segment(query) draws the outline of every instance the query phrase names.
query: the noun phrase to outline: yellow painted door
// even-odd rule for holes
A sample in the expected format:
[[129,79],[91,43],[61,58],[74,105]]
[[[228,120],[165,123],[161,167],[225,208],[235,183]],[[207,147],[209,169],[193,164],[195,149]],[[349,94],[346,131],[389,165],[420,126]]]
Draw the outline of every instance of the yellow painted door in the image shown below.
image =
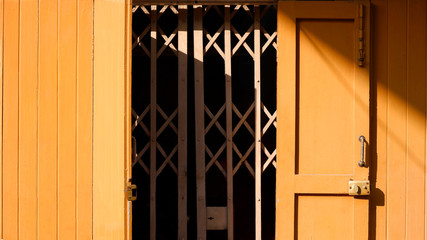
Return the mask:
[[[278,77],[277,81],[278,123],[277,208],[276,239],[368,239],[368,196],[349,196],[349,180],[368,180],[370,160],[365,157],[370,155],[362,152],[362,142],[365,150],[369,147],[369,2],[301,2],[288,1],[279,3],[278,14]],[[365,166],[358,166],[363,154]],[[359,136],[364,136],[367,140],[361,142]]]

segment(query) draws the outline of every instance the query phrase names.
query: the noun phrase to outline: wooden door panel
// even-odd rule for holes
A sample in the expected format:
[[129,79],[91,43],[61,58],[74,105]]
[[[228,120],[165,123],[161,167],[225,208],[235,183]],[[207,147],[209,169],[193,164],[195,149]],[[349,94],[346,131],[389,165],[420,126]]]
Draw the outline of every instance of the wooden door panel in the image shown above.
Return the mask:
[[343,161],[343,158],[352,159],[354,155],[353,140],[357,138],[354,131],[354,74],[354,43],[353,39],[354,27],[353,21],[341,20],[297,20],[297,55],[299,71],[299,77],[297,81],[297,133],[298,145],[296,149],[297,153],[297,174],[352,174],[352,161]]
[[333,196],[322,195],[318,196],[314,195],[300,195],[296,197],[297,213],[297,231],[298,239],[313,239],[314,235],[316,239],[346,239],[345,236],[349,236],[352,231],[354,223],[352,217],[353,205],[352,197],[346,196]]
[[368,180],[369,162],[365,168],[357,165],[361,157],[361,143],[358,136],[364,135],[369,141],[369,4],[363,1],[349,2],[301,2],[288,1],[279,3],[278,18],[278,143],[276,233],[277,239],[368,239],[368,198],[348,196],[348,184],[350,180]]

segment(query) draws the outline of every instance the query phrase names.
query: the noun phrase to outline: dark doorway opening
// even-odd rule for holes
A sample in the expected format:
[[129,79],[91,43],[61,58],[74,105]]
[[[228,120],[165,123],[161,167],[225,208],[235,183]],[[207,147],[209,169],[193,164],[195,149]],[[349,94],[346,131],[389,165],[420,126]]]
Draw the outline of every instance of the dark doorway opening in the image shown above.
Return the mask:
[[[229,239],[230,228],[235,239],[255,239],[257,218],[261,219],[262,239],[274,239],[275,228],[276,134],[276,6],[230,5],[202,6],[199,12],[194,6],[167,6],[139,5],[133,7],[132,98],[132,134],[136,139],[137,147],[132,169],[132,182],[138,186],[138,198],[133,204],[133,239],[180,239],[183,235],[190,239],[197,239],[198,234],[205,234],[208,239]],[[203,130],[197,134],[196,124],[203,118]],[[205,150],[202,158],[195,153],[200,146]],[[204,165],[204,175],[198,172],[200,164]],[[257,206],[257,190],[261,197],[261,204]],[[262,186],[256,186],[257,171]],[[201,220],[199,211],[204,211],[206,218]],[[225,215],[210,216],[213,210],[215,215],[224,211]],[[261,216],[255,215],[258,207],[261,211]],[[260,131],[260,137],[256,137],[255,131]],[[233,222],[227,222],[231,213]],[[196,94],[201,90],[203,99]],[[201,79],[203,83],[202,89],[198,83]],[[261,148],[255,149],[258,141]],[[197,107],[204,109],[197,113]],[[232,178],[227,178],[228,173],[232,174]],[[199,57],[200,49],[204,57]],[[256,91],[261,91],[258,98]],[[203,141],[196,136],[203,136]],[[227,79],[232,81],[227,85]],[[258,78],[261,84],[256,84]],[[230,195],[229,188],[233,190]]]

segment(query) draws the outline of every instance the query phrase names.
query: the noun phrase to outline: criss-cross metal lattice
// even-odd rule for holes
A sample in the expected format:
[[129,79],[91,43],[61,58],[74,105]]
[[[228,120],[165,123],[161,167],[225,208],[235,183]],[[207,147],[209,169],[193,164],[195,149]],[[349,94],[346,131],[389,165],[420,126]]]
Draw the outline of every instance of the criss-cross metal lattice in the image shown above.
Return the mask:
[[[150,22],[150,11],[146,6],[142,6],[136,5],[138,6],[133,6],[132,11],[132,12],[134,16],[137,14],[142,15],[145,20],[146,20],[144,25],[144,21],[140,20],[138,22],[138,27],[142,27],[142,29],[141,33],[137,34],[133,28],[132,35],[132,41],[133,39],[132,47],[133,51],[138,45],[148,57],[149,55],[150,57],[150,51],[148,50],[146,37],[147,39],[149,35],[147,35],[150,31],[151,27]],[[139,11],[143,13],[142,14],[137,12]],[[149,43],[149,38],[148,40]]]
[[[171,167],[173,171],[177,174],[177,168],[173,162],[171,161],[172,157],[176,154],[178,146],[177,142],[175,145],[169,153],[166,153],[160,142],[161,141],[156,141],[156,145],[157,149],[160,153],[164,160],[163,162],[157,170],[157,175],[159,175],[163,170],[167,164]],[[157,110],[160,114],[164,120],[164,122],[157,131],[157,137],[159,137],[164,131],[167,127],[170,127],[176,135],[175,138],[177,138],[178,131],[177,128],[173,122],[173,120],[177,115],[177,109],[175,109],[169,116],[159,107],[161,106],[157,106]],[[173,136],[169,136],[167,137],[171,137]]]
[[[207,165],[206,166],[206,172],[208,172],[210,168],[214,165],[220,170],[222,174],[226,177],[226,172],[222,166],[218,161],[218,157],[223,153],[226,147],[226,143],[225,140],[224,141],[219,149],[214,153],[211,150],[208,145],[206,143],[205,148],[206,152],[210,158]],[[213,114],[209,108],[205,105],[205,113],[209,116],[210,120],[208,124],[205,129],[205,136],[213,126],[215,126],[225,139],[226,138],[226,132],[223,127],[222,127],[218,121],[219,117],[223,114],[225,109],[225,105],[222,106],[215,115]]]
[[[149,195],[150,213],[144,211],[144,215],[150,215],[150,239],[155,239],[151,232],[156,232],[156,219],[159,201],[156,197],[156,183],[158,175],[167,182],[175,182],[182,168],[177,152],[182,150],[178,136],[184,128],[178,129],[178,112],[181,111],[173,96],[163,95],[164,88],[152,88],[153,84],[165,85],[165,79],[153,73],[166,57],[177,58],[182,57],[182,45],[178,45],[178,37],[186,42],[185,52],[193,47],[190,33],[184,38],[179,37],[187,27],[179,28],[179,22],[184,11],[188,21],[195,16],[182,10],[184,6],[168,5],[138,5],[132,7],[133,19],[139,24],[133,24],[132,35],[133,56],[137,57],[139,64],[144,63],[144,73],[139,72],[133,80],[144,82],[139,89],[147,89],[143,100],[137,101],[140,105],[132,107],[132,130],[138,145],[132,164],[136,172],[141,172],[148,179],[149,191],[144,194]],[[242,100],[234,91],[234,95],[226,97],[231,103],[217,96],[209,100],[204,98],[200,118],[204,113],[204,127],[199,128],[205,138],[202,147],[205,153],[205,174],[213,170],[219,172],[226,180],[228,187],[233,186],[233,178],[238,179],[237,173],[245,173],[259,179],[259,169],[263,172],[276,166],[276,145],[275,138],[277,113],[271,100],[275,94],[262,95],[258,100],[248,97]],[[277,41],[275,6],[231,5],[232,6],[210,5],[202,7],[203,29],[202,48],[197,48],[206,58],[200,57],[204,63],[205,71],[211,67],[206,57],[215,55],[215,60],[220,59],[231,68],[232,62],[241,57],[244,61],[262,63],[268,57],[268,65],[276,61]],[[261,74],[260,82],[269,82],[276,81],[274,73],[267,76]],[[234,80],[240,81],[239,76],[229,76],[229,86],[235,87]],[[261,156],[261,168],[255,165],[254,160],[255,156]],[[244,83],[253,85],[253,78],[248,78]],[[189,23],[188,31],[198,30]],[[263,118],[256,124],[254,114],[259,117]],[[275,187],[273,183],[263,181],[263,184]],[[203,81],[214,80],[205,75]],[[194,68],[194,72],[188,72],[188,77],[199,70]],[[180,221],[184,223],[187,216],[184,214]],[[261,63],[258,68],[263,72],[264,68]],[[227,227],[231,229],[233,225],[231,220]],[[157,95],[154,100],[150,97],[153,93]],[[189,60],[194,52],[189,50]],[[227,204],[232,216],[233,209]],[[187,227],[182,227],[181,232],[186,231]],[[261,133],[257,138],[256,129]],[[222,85],[224,79],[218,79]],[[275,87],[270,87],[270,91],[274,91]],[[186,107],[191,110],[194,105]],[[262,149],[256,147],[258,142]],[[276,173],[269,170],[270,174]]]
[[[145,26],[139,26],[141,29],[140,33],[136,33],[134,29],[132,32],[132,37],[133,41],[132,48],[135,49],[138,45],[148,57],[152,54],[149,49],[150,33],[151,28],[154,21],[157,23],[160,18],[169,10],[172,14],[178,15],[179,13],[176,6],[172,5],[156,6],[151,6],[137,5],[132,8],[133,14],[140,12],[139,15],[144,15],[148,22]],[[170,34],[167,34],[159,24],[156,24],[157,27],[156,30],[161,38],[157,39],[160,49],[157,50],[156,57],[159,58],[168,47],[176,56],[178,53],[177,49],[173,41],[177,36],[178,28],[174,28]],[[155,18],[154,20],[151,12],[156,11]],[[163,41],[158,41],[161,39]]]
[[[253,152],[255,145],[255,141],[253,141],[253,142],[249,147],[244,154],[238,149],[237,145],[233,141],[233,149],[237,155],[240,159],[236,165],[233,169],[233,174],[237,174],[236,173],[240,168],[243,164],[248,170],[251,174],[253,176],[255,176],[254,167],[247,162],[249,155]],[[247,122],[247,119],[250,114],[254,109],[254,103],[251,104],[251,105],[243,115],[242,115],[238,109],[234,104],[233,107],[233,111],[235,115],[239,118],[239,122],[238,123],[233,129],[233,136],[241,129],[242,125],[244,125],[246,129],[251,135],[255,140],[255,133],[252,126]]]
[[[262,100],[261,104],[262,112],[267,119],[266,123],[262,126],[261,141],[261,148],[266,158],[262,166],[263,173],[270,165],[276,167],[276,140],[275,135],[277,127],[277,113],[276,106],[270,106],[270,111],[267,107]],[[264,8],[261,13],[261,22],[260,26],[261,34],[264,38],[261,39],[262,45],[261,53],[266,55],[266,51],[270,49],[274,52],[271,56],[275,57],[277,53],[277,29],[275,25],[267,24],[263,24],[264,22],[268,23],[269,22],[277,22],[276,18],[270,19],[276,16],[276,14],[271,14],[276,12],[276,5],[271,5]],[[267,148],[267,144],[265,144],[262,137],[266,135],[267,132],[274,132],[273,143],[269,145],[270,149]],[[261,95],[261,100],[263,99],[264,95]]]
[[[176,38],[178,29],[177,27],[172,30],[170,34],[165,33],[161,26],[158,22],[164,14],[170,14],[178,15],[179,13],[176,6],[171,5],[159,6],[152,6],[136,5],[131,9],[135,17],[136,13],[140,19],[141,24],[137,26],[139,31],[134,28],[132,33],[133,39],[132,47],[135,51],[135,48],[140,47],[145,54],[151,58],[152,56],[150,43],[151,39],[149,35],[154,33],[158,36],[156,38],[157,42],[156,45],[160,47],[155,54],[157,60],[165,51],[168,47],[177,56],[177,49],[173,41]],[[156,174],[157,176],[163,171],[166,166],[170,166],[173,171],[177,174],[178,170],[176,164],[173,163],[172,159],[177,152],[178,144],[172,147],[171,151],[167,152],[161,142],[157,141],[154,145],[149,143],[150,141],[145,142],[138,141],[138,144],[144,144],[141,150],[137,152],[132,165],[139,164],[147,174],[150,174],[149,164],[143,161],[143,156],[149,154],[150,146],[155,146],[163,161],[156,169]],[[161,116],[163,122],[157,130],[155,135],[157,139],[169,128],[177,135],[178,131],[173,121],[177,116],[178,109],[176,107],[169,115],[156,103],[156,113]],[[143,121],[150,113],[150,104],[143,111],[139,113],[134,109],[132,109],[133,122],[132,131],[140,127],[147,138],[151,138],[151,133],[148,124]],[[152,29],[153,23],[155,22],[156,29]],[[156,160],[161,161],[159,156]]]
[[[254,52],[247,41],[249,36],[253,33],[254,27],[252,23],[244,32],[245,33],[240,33],[235,26],[231,25],[231,29],[234,35],[238,40],[237,45],[236,43],[232,50],[232,56],[243,46],[248,53],[254,58]],[[208,41],[204,48],[205,54],[212,46],[222,58],[225,59],[225,55],[223,49],[218,45],[217,41],[219,37],[224,30],[224,24],[222,24],[215,32],[211,33],[205,29],[203,31]],[[262,53],[264,53],[268,47],[272,46],[277,51],[277,41],[276,43],[277,32],[275,28],[271,33],[261,23],[261,27],[262,35],[266,38],[262,46]],[[246,12],[249,17],[253,21],[254,17],[253,10],[247,5],[237,5],[232,7],[231,17],[230,22],[239,10]],[[210,11],[215,11],[224,21],[224,15],[219,6],[207,6],[204,12],[205,14]],[[264,8],[261,14],[261,19],[270,11],[276,6],[270,5]]]
[[[134,109],[132,109],[132,115],[133,119],[132,132],[138,127],[140,127],[148,138],[150,137],[150,131],[146,125],[142,120],[146,117],[150,110],[150,106],[147,106],[143,112],[142,110],[142,113],[138,115]],[[149,169],[146,164],[142,159],[142,156],[146,153],[150,146],[150,142],[148,141],[147,141],[139,152],[136,152],[136,157],[135,155],[132,163],[132,167],[136,164],[138,163],[144,170],[148,175],[149,173]],[[138,143],[140,143],[139,140]]]
[[[277,113],[276,109],[272,115],[267,108],[262,104],[261,107],[262,107],[262,111],[268,119],[267,123],[263,126],[262,131],[262,135],[263,135],[268,131],[276,131],[277,125],[277,123],[276,119],[277,117]],[[270,152],[266,146],[264,145],[262,141],[261,140],[261,145],[262,151],[265,155],[267,159],[266,160],[262,166],[262,171],[266,170],[268,166],[272,165],[276,168],[276,148],[275,148]]]
[[[233,41],[231,55],[241,54],[242,49],[254,59],[255,55],[253,44],[254,26],[255,16],[253,6],[243,5],[230,6],[230,29],[236,41]],[[247,131],[252,137],[254,141],[250,146],[243,150],[233,143],[233,150],[239,159],[233,168],[233,175],[243,166],[247,169],[252,176],[255,176],[254,166],[249,163],[248,159],[255,148],[255,139],[254,126],[248,122],[248,118],[254,110],[254,102],[242,113],[233,103],[233,115],[238,117],[239,121],[233,128],[233,132],[232,136],[236,135],[238,131]],[[224,34],[225,28],[224,8],[217,6],[208,6],[204,8],[204,16],[210,14],[216,14],[216,17],[223,21],[215,30],[204,28],[203,30],[206,40],[204,47],[205,56],[211,49],[226,61],[224,46],[221,46],[221,38]],[[214,154],[206,143],[206,152],[210,158],[206,167],[206,171],[210,170],[213,165],[216,165],[221,172],[226,176],[226,172],[222,166],[218,161],[218,157],[223,153],[226,147],[225,132],[225,127],[220,125],[218,118],[224,113],[225,105],[223,105],[215,115],[205,105],[205,112],[211,118],[206,128],[205,135],[214,125],[224,137],[224,141],[219,149]],[[263,19],[269,11],[275,11],[275,6],[265,6],[260,14],[261,46],[261,54],[263,54],[270,48],[277,52],[277,45],[276,41],[277,35],[276,27],[266,26],[263,25]],[[276,127],[276,111],[270,112],[264,104],[261,104],[261,112],[266,116],[268,120],[262,127],[261,137],[268,131],[275,131]],[[269,150],[261,140],[261,145],[262,151],[265,156],[262,167],[262,172],[271,165],[276,167],[276,149],[271,146]],[[245,14],[251,23],[247,26],[234,26],[232,19],[239,15]]]

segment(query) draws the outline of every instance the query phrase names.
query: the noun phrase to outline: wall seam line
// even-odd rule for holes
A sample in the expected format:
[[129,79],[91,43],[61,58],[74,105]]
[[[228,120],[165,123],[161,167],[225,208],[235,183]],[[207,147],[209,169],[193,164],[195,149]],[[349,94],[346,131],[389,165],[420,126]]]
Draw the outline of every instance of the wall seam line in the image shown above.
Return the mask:
[[37,34],[37,88],[36,92],[37,96],[37,118],[36,129],[37,133],[36,136],[37,152],[36,167],[37,165],[36,174],[36,195],[37,193],[36,200],[36,239],[39,240],[39,199],[40,195],[39,190],[39,175],[40,165],[39,167],[40,161],[40,153],[39,132],[39,116],[40,94],[39,95],[40,88],[40,0],[38,0],[37,3],[37,27],[38,25]]
[[[426,225],[427,221],[426,214],[426,205],[427,195],[426,186],[427,176],[426,178],[427,168],[426,160],[427,154],[427,83],[426,85],[427,79],[427,49],[425,46],[424,57],[424,63],[425,67],[424,72],[424,82],[425,86],[424,92],[425,96],[424,109],[424,141],[425,139],[424,148],[425,146],[424,156],[423,160],[424,160],[424,209],[424,238],[425,240],[427,236],[426,233]],[[424,41],[427,46],[427,16],[424,20],[425,22]],[[427,14],[427,6],[426,4],[425,5],[424,4],[426,16]]]
[[60,20],[60,0],[57,0],[56,10],[57,12],[57,22],[56,20],[57,28],[57,39],[56,43],[57,45],[56,72],[56,81],[57,83],[56,88],[57,86],[56,92],[56,106],[57,110],[56,117],[57,124],[56,125],[56,132],[57,136],[56,141],[56,155],[57,153],[56,162],[56,169],[55,167],[56,173],[56,227],[56,236],[57,240],[59,239],[59,140],[60,142],[59,135],[59,83],[60,85],[59,78],[59,55],[60,46],[59,42],[60,38],[59,36],[60,34],[59,30]]
[[2,34],[2,43],[1,41],[2,47],[1,58],[2,62],[1,65],[2,87],[1,92],[2,90],[1,100],[2,104],[1,109],[1,151],[1,202],[1,224],[0,229],[1,233],[0,237],[3,238],[3,230],[4,210],[3,191],[4,185],[3,168],[4,170],[3,163],[3,138],[4,120],[3,122],[4,116],[4,112],[3,108],[4,102],[4,11],[5,13],[4,8],[5,4],[3,0],[2,3]]
[[[386,22],[387,20],[386,26],[387,24],[387,78],[386,85],[387,83],[386,90],[386,106],[387,104],[386,111],[386,131],[385,135],[386,139],[386,157],[386,189],[388,195],[389,183],[390,179],[389,172],[389,159],[389,119],[390,97],[389,91],[390,85],[390,75],[389,73],[390,69],[389,56],[390,46],[389,41],[390,43],[389,34],[389,13],[390,9],[388,2],[386,2],[387,15]],[[386,239],[388,239],[389,226],[388,221],[389,223],[389,200],[387,196],[386,197],[385,201],[386,203]]]
[[406,87],[405,91],[406,95],[405,97],[406,105],[405,133],[406,137],[405,142],[405,220],[405,239],[409,240],[408,239],[408,203],[409,199],[408,195],[409,193],[408,180],[409,182],[408,176],[409,154],[408,156],[409,147],[408,143],[409,139],[409,130],[408,126],[409,122],[409,113],[408,109],[409,107],[408,103],[409,97],[408,98],[409,90],[408,92],[409,84],[409,58],[408,47],[410,36],[409,26],[410,10],[409,3],[410,5],[411,0],[407,0],[406,3],[405,29],[406,33],[405,56],[406,63],[405,67],[406,75],[406,79],[405,83]]
[[20,51],[21,53],[20,44],[20,35],[21,27],[20,22],[21,12],[20,14],[21,7],[21,3],[19,0],[18,5],[18,54],[17,56],[18,64],[17,68],[18,72],[18,89],[17,93],[18,103],[18,130],[17,128],[18,134],[18,143],[17,150],[18,148],[17,157],[18,155],[17,162],[17,189],[18,187],[17,196],[17,239],[19,239],[20,234],[20,210],[20,200],[19,202],[20,194],[20,183],[19,179],[20,167],[20,153],[19,149],[20,137],[20,104],[21,106],[20,99],[20,87],[21,83],[20,64]]
[[94,58],[94,47],[95,25],[95,0],[92,0],[92,54],[92,94],[91,98],[92,104],[91,110],[92,114],[91,125],[91,175],[91,215],[92,219],[91,224],[91,239],[93,240],[94,236],[94,220],[93,222],[94,216],[94,193],[93,195],[94,187],[94,134],[94,98],[95,100],[94,93],[94,82],[95,76],[94,71],[95,67]]
[[78,161],[79,157],[78,144],[78,109],[78,102],[79,104],[78,97],[79,76],[78,74],[79,66],[78,68],[79,60],[79,0],[76,0],[76,69],[75,67],[76,75],[76,80],[75,87],[76,85],[75,96],[75,150],[75,207],[75,239],[77,240],[78,238]]

